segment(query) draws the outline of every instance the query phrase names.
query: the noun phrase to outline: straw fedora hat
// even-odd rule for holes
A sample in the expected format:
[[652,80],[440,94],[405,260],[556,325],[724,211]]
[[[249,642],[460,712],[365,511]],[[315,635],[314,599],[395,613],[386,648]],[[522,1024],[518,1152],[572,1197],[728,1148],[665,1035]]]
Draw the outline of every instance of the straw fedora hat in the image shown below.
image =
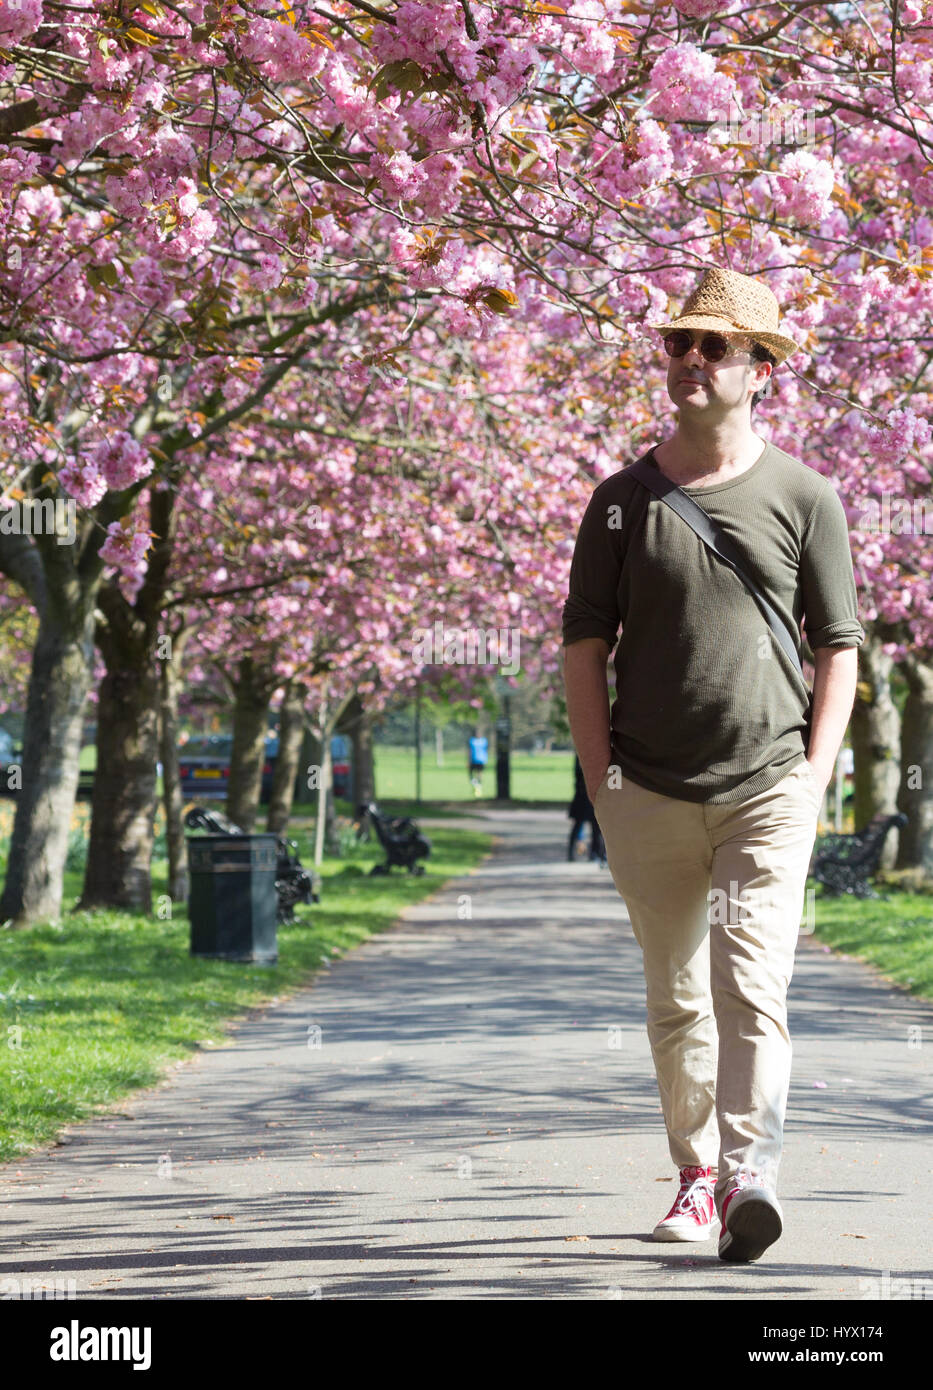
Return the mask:
[[735,332],[746,333],[772,353],[779,363],[801,348],[790,338],[779,332],[779,304],[772,291],[760,281],[727,269],[711,268],[706,271],[698,285],[685,302],[681,315],[668,323],[647,325],[665,334],[677,329],[705,329],[722,333]]

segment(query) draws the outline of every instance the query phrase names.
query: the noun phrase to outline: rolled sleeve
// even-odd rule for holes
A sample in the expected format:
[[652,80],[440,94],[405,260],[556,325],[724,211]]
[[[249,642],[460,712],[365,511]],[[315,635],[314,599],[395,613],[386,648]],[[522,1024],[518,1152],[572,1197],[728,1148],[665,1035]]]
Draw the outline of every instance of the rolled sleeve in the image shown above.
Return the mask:
[[620,531],[610,527],[610,510],[604,485],[600,485],[593,493],[578,530],[571,566],[567,598],[562,611],[563,646],[567,646],[582,639],[594,637],[603,638],[612,649],[617,641],[620,622],[617,593],[621,566]]
[[802,543],[800,574],[803,597],[805,634],[810,648],[859,646],[865,641],[865,633],[858,616],[858,603],[846,515],[840,499],[829,483],[816,502],[806,525]]

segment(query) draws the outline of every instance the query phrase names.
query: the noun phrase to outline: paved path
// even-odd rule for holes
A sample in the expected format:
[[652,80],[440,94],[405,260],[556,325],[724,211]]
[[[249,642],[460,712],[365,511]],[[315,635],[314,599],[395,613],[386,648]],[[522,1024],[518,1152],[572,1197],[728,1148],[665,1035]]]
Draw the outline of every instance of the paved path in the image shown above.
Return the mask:
[[659,1247],[647,1234],[674,1197],[673,1177],[645,1031],[640,954],[606,869],[561,861],[568,823],[561,813],[489,811],[481,819],[499,835],[494,855],[322,973],[314,985],[240,1021],[226,1043],[176,1067],[164,1083],[122,1102],[117,1112],[67,1131],[67,1143],[0,1167],[0,1280],[75,1281],[76,1298],[547,1298],[855,1300],[883,1291],[881,1278],[931,1280],[930,1089],[933,1008],[890,988],[859,963],[832,957],[803,937],[791,995],[795,1061],[780,1189],[788,1225],[771,1258],[743,1268],[719,1262],[715,1243]]

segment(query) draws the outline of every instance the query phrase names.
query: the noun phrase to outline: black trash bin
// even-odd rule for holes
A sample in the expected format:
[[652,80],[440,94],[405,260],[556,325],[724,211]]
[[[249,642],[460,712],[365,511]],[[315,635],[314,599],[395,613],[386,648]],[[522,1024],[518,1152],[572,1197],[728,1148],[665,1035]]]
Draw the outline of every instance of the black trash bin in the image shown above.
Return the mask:
[[207,834],[187,837],[190,882],[189,911],[192,955],[261,964],[275,964],[278,958],[276,917],[277,913],[276,875],[277,851],[275,834]]

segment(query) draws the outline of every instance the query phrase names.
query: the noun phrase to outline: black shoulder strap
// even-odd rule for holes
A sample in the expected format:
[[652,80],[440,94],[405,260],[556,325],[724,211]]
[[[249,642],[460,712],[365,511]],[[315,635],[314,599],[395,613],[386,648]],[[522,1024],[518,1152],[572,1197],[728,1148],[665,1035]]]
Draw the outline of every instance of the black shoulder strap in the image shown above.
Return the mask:
[[675,511],[725,563],[729,565],[750,591],[779,643],[806,686],[795,640],[791,637],[789,628],[742,567],[740,555],[724,533],[698,504],[649,462],[648,453],[624,469]]

